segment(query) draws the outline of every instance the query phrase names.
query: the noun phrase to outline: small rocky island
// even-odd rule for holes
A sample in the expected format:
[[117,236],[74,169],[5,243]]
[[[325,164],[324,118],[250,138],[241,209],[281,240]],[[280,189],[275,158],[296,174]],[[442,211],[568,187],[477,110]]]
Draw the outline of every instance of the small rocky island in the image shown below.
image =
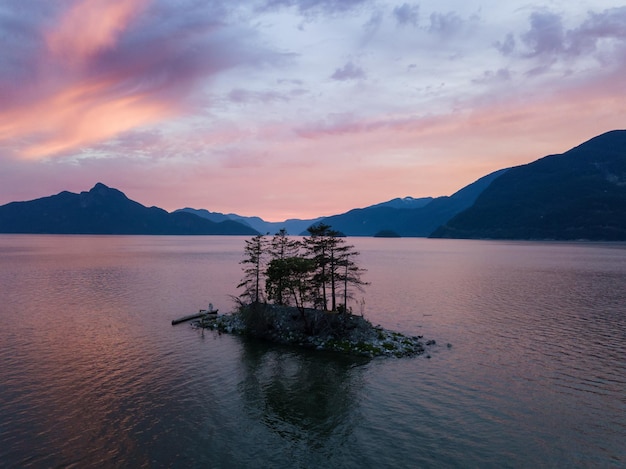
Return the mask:
[[322,222],[307,229],[310,236],[302,238],[290,238],[284,229],[268,240],[263,234],[246,241],[242,263],[244,275],[238,287],[244,290],[238,298],[239,306],[238,311],[220,316],[208,309],[193,325],[200,327],[267,340],[271,342],[372,357],[377,356],[411,356],[424,353],[426,345],[433,345],[435,341],[422,342],[420,336],[408,336],[373,325],[360,314],[353,314],[349,301],[354,299],[354,290],[362,291],[367,282],[362,280],[363,270],[355,261],[359,254],[351,245],[346,244],[344,236]]
[[228,333],[246,336],[270,341],[275,343],[362,356],[373,357],[381,356],[402,357],[424,354],[425,345],[434,345],[434,341],[423,342],[421,336],[408,336],[373,325],[361,316],[345,313],[336,313],[312,309],[305,309],[304,318],[298,308],[258,303],[240,306],[237,312],[221,315],[207,315],[192,323],[195,327],[201,327]]

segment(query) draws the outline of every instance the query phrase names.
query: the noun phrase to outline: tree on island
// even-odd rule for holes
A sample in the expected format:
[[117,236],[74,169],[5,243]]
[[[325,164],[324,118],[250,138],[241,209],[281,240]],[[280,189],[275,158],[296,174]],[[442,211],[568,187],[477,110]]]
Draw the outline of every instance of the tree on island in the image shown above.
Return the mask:
[[257,303],[261,302],[263,297],[261,285],[261,277],[263,273],[265,252],[266,248],[266,238],[262,235],[257,235],[249,240],[244,241],[246,244],[244,249],[245,257],[240,263],[244,265],[244,276],[237,288],[245,288],[241,296],[248,299],[250,303]]
[[[279,231],[268,244],[262,235],[258,235],[246,242],[244,260],[240,262],[247,266],[244,270],[244,277],[238,287],[243,287],[244,291],[240,297],[253,303],[260,302],[263,297],[277,305],[292,305],[298,308],[304,319],[304,312],[306,305],[329,312],[328,304],[330,299],[330,311],[348,312],[347,303],[351,297],[350,288],[362,289],[367,283],[360,278],[365,271],[356,264],[355,259],[359,254],[352,245],[347,245],[344,237],[328,225],[320,223],[308,229],[310,236],[300,241],[288,237],[285,230]],[[261,276],[265,277],[265,293],[261,288]],[[342,298],[344,304],[338,304]],[[266,258],[268,262],[264,265]]]
[[317,306],[326,311],[328,310],[328,290],[330,290],[331,311],[338,311],[337,303],[339,286],[344,285],[344,296],[343,310],[347,309],[348,289],[349,285],[362,289],[366,283],[361,280],[361,274],[364,273],[364,269],[359,268],[353,260],[360,253],[354,250],[354,246],[346,244],[345,239],[340,232],[333,230],[330,226],[323,223],[319,223],[308,229],[310,236],[304,240],[304,245],[308,254],[314,261],[316,269],[313,278],[313,287],[318,289]]
[[424,353],[424,348],[418,337],[410,337],[372,325],[363,315],[353,315],[347,305],[351,298],[350,289],[356,288],[360,290],[367,284],[361,277],[365,270],[357,265],[356,260],[359,254],[338,231],[323,223],[309,227],[309,235],[302,238],[289,238],[284,230],[279,231],[270,241],[261,235],[256,236],[246,242],[242,261],[244,276],[238,287],[245,289],[239,297],[239,310],[236,314],[217,316],[207,323],[207,327],[221,331],[240,334],[277,343],[294,345],[319,350],[328,350],[371,357],[384,355],[400,357]]
[[[287,282],[288,276],[288,271],[296,267],[293,261],[287,262],[288,259],[295,259],[299,258],[300,242],[294,239],[289,238],[284,228],[274,235],[270,242],[268,251],[270,260],[266,274],[266,287],[268,299],[275,301],[276,305],[285,305],[288,298],[284,297],[290,293],[289,288],[293,286]],[[298,268],[303,268],[303,265]]]
[[279,305],[290,305],[292,300],[299,312],[304,324],[306,330],[310,329],[306,316],[305,307],[306,303],[311,301],[312,297],[311,295],[312,291],[310,287],[312,275],[315,267],[314,262],[310,259],[299,257],[290,257],[282,259],[275,259],[271,261],[266,272],[266,287],[269,299],[280,299]]

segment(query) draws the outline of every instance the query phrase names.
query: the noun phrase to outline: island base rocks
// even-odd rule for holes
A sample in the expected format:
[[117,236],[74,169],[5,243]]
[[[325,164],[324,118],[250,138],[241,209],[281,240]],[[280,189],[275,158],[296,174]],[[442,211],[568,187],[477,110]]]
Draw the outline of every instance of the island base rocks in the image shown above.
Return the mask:
[[276,343],[370,357],[382,356],[401,357],[420,355],[426,351],[421,336],[408,336],[373,325],[361,316],[344,313],[329,312],[312,309],[299,310],[298,308],[257,303],[249,305],[242,305],[238,312],[212,317],[206,317],[192,324],[197,327],[201,327],[228,333],[248,336],[266,340]]

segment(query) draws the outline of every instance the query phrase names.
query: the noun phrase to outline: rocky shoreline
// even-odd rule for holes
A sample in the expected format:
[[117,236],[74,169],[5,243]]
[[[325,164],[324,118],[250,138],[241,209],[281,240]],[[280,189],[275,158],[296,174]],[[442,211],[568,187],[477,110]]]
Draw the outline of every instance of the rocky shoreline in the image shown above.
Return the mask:
[[239,311],[221,315],[207,315],[191,324],[196,327],[200,327],[226,333],[253,337],[281,344],[369,357],[406,357],[424,354],[427,346],[435,345],[434,339],[424,342],[422,336],[409,336],[385,329],[379,325],[375,326],[361,316],[343,313],[333,313],[310,309],[305,310],[304,315],[296,308],[276,305],[259,304],[242,306]]

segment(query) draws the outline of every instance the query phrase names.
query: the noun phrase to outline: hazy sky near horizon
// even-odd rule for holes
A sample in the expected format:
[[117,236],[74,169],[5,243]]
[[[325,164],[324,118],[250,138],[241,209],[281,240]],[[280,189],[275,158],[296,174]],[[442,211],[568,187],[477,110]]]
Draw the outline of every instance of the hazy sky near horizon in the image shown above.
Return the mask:
[[364,0],[257,0],[237,2],[214,0],[4,0],[0,8],[0,204],[37,198],[68,190],[79,193],[102,181],[145,205],[173,210],[184,206],[261,217],[270,221],[331,215],[395,198],[449,195],[489,172],[565,151],[602,132],[626,127],[626,6],[615,0],[482,1],[478,0],[400,1]]

